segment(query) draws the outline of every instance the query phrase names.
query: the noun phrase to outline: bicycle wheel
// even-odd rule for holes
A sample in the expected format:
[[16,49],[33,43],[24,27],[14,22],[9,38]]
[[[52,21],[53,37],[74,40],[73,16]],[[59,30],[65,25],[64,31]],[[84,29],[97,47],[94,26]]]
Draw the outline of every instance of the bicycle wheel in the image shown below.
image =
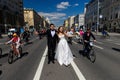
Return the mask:
[[22,47],[20,45],[19,50],[20,54],[22,54]]
[[22,56],[22,47],[20,45],[19,49],[20,57]]
[[96,59],[96,55],[93,49],[91,49],[89,53],[89,57],[90,61],[94,63]]
[[2,55],[2,49],[0,47],[0,58]]
[[13,51],[10,51],[8,55],[8,63],[11,64],[13,63]]

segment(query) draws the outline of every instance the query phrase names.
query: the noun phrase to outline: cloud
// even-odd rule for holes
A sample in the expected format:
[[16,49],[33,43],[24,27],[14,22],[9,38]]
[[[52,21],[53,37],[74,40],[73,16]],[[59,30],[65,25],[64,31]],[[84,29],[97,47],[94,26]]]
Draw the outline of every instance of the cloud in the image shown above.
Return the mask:
[[60,22],[66,19],[66,14],[64,13],[53,12],[49,13],[42,12],[38,12],[40,16],[41,15],[47,18],[49,18],[50,22],[51,22],[57,25],[63,24],[64,23]]
[[79,6],[79,4],[77,3],[75,4],[73,5],[75,6]]
[[59,4],[57,4],[57,9],[68,9],[66,8],[70,6],[69,2],[62,2]]

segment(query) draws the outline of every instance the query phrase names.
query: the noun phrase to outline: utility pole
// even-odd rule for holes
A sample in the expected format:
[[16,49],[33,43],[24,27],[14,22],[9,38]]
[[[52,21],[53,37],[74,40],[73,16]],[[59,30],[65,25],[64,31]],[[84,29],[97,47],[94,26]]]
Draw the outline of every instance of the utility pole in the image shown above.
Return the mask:
[[96,33],[98,33],[99,21],[99,4],[100,4],[99,0],[97,2],[98,6],[97,11],[97,26]]

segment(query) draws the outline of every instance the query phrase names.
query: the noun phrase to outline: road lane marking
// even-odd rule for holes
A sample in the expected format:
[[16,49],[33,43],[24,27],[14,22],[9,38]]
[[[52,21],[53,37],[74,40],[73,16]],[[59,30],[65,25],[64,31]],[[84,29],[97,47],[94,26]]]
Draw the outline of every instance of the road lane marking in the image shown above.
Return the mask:
[[95,45],[93,46],[100,49],[104,49],[102,47]]
[[79,80],[87,80],[85,78],[77,66],[73,60],[71,63],[71,64]]
[[[100,49],[104,49],[102,47],[95,45],[93,46]],[[73,43],[78,44],[77,42],[73,41],[72,40]]]
[[79,44],[77,42],[73,41],[71,41],[75,44]]
[[35,75],[33,79],[34,80],[40,80],[41,75],[43,67],[45,60],[48,49],[47,46],[40,62]]
[[120,45],[120,44],[116,42],[113,40],[106,40],[112,42],[113,44]]
[[[46,48],[43,55],[38,67],[35,75],[33,79],[34,80],[40,80],[40,79],[42,72],[43,67],[47,53],[48,49],[46,46]],[[87,80],[85,78],[82,74],[77,66],[73,60],[71,63],[71,64],[76,74],[79,79],[80,80]]]
[[97,43],[102,44],[104,43],[97,41],[96,40]]
[[105,40],[109,41],[113,41],[114,40],[108,39]]
[[115,43],[113,44],[120,45],[119,43]]

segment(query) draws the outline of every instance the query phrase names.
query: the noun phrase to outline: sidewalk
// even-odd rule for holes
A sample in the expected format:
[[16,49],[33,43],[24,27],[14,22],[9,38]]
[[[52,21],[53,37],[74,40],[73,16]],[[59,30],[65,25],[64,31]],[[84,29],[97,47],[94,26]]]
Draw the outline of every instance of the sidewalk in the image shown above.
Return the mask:
[[3,37],[8,35],[6,34],[2,34]]
[[[108,33],[110,36],[120,36],[120,33],[117,33],[112,32]],[[99,35],[99,36],[103,34],[100,32],[97,33],[93,32],[94,35]]]

